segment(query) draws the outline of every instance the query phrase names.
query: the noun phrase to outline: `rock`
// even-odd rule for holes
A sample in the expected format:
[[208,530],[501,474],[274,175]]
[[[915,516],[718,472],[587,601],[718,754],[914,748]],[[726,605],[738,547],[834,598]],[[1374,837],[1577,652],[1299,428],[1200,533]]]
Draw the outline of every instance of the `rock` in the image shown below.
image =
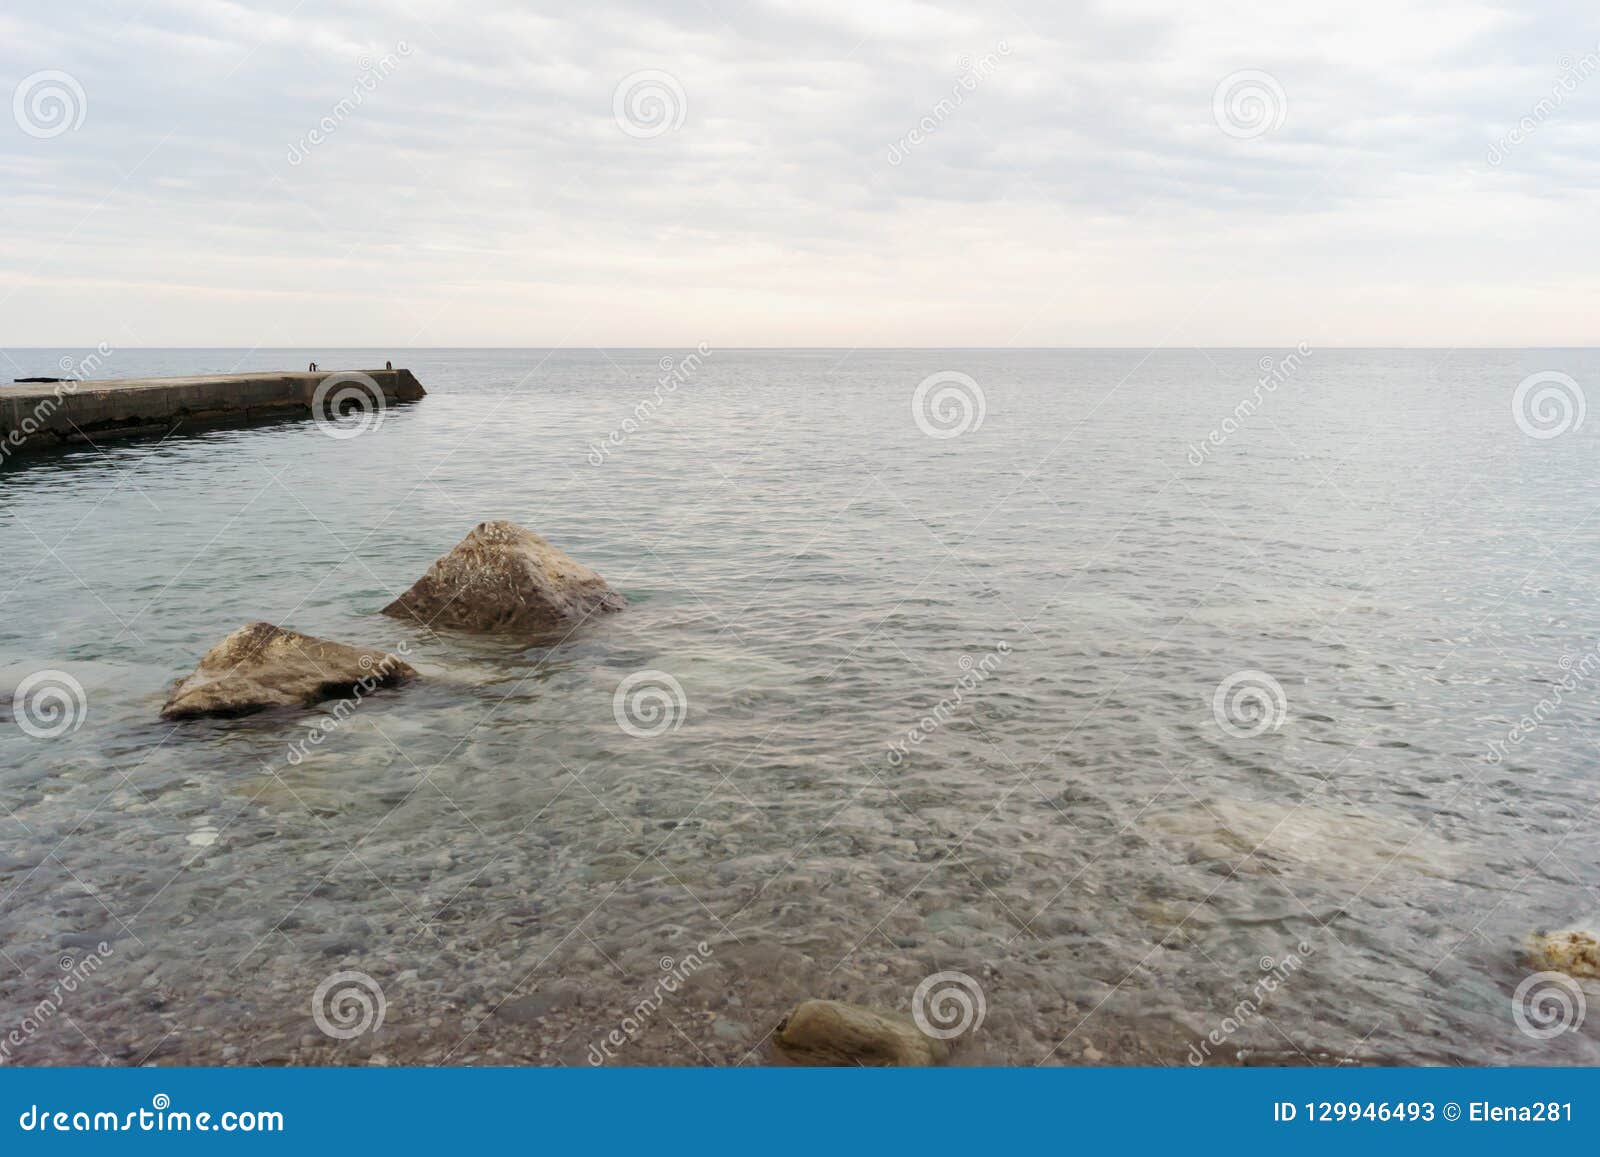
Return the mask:
[[236,716],[271,708],[309,706],[332,697],[364,694],[378,687],[396,685],[417,675],[414,669],[392,654],[335,643],[256,621],[234,632],[204,655],[194,673],[177,683],[161,714],[164,719],[184,719],[207,715]]
[[1150,812],[1140,823],[1141,830],[1155,834],[1163,843],[1170,842],[1193,863],[1211,862],[1230,874],[1273,873],[1285,864],[1311,866],[1326,878],[1365,882],[1380,873],[1397,870],[1448,879],[1469,866],[1460,847],[1408,819],[1357,814],[1343,807],[1322,806],[1309,802],[1227,800],[1211,798],[1165,813]]
[[545,632],[572,625],[592,615],[622,610],[626,602],[600,575],[567,556],[544,539],[506,520],[480,523],[450,553],[437,560],[409,590],[382,610],[387,615],[413,618],[428,626],[484,632]]
[[910,1018],[830,1000],[809,1000],[799,1005],[777,1026],[772,1040],[778,1057],[796,1065],[825,1066],[930,1066],[942,1063],[948,1056],[948,1044],[924,1034]]
[[1530,939],[1529,954],[1533,962],[1542,969],[1563,972],[1575,978],[1600,979],[1600,941],[1593,933],[1576,928],[1557,932],[1536,934]]

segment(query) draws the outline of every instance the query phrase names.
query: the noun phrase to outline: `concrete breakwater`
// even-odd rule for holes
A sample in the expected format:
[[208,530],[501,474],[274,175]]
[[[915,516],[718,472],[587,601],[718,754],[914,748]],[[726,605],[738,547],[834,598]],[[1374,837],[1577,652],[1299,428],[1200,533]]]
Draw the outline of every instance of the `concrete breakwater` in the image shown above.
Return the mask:
[[392,403],[415,401],[427,394],[411,371],[402,368],[354,371],[223,374],[187,377],[89,381],[76,380],[0,385],[0,460],[14,453],[82,442],[173,431],[174,427],[198,428],[358,409],[370,411]]

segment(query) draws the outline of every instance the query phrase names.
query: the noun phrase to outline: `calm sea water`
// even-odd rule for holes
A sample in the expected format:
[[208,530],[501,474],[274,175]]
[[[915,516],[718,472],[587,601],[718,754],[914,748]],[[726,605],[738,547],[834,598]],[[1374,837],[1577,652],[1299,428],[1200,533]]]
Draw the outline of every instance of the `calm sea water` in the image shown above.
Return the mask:
[[[1600,599],[1600,421],[1562,428],[1561,392],[1513,412],[1518,382],[1545,370],[1600,384],[1595,351],[1147,351],[689,352],[116,351],[102,377],[396,363],[413,367],[431,395],[350,439],[305,421],[76,450],[0,469],[0,1033],[12,1062],[761,1063],[769,1030],[794,1001],[824,995],[911,1012],[919,983],[953,971],[984,1018],[958,1041],[963,1063],[1269,1061],[1600,1063],[1600,1017],[1548,1041],[1521,1032],[1512,1008],[1530,930],[1592,924],[1600,902],[1596,807]],[[428,632],[375,613],[478,521],[518,521],[602,572],[632,605],[552,649]],[[157,719],[166,688],[227,632],[258,618],[349,643],[407,649],[424,680],[368,699],[342,724],[332,709],[172,726]],[[62,672],[83,689],[65,725],[11,713],[12,690]],[[13,376],[47,373],[87,351],[11,351]],[[934,381],[946,409],[918,424],[912,396]]]

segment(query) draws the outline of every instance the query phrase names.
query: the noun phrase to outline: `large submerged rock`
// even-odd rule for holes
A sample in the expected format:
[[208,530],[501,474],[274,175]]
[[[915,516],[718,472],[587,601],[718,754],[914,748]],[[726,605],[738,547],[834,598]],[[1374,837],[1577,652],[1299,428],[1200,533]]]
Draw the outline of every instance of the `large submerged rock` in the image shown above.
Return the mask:
[[780,1059],[802,1066],[930,1066],[942,1063],[950,1055],[947,1043],[924,1034],[910,1018],[831,1000],[809,1000],[799,1005],[777,1025],[773,1038],[774,1050]]
[[204,655],[194,673],[176,683],[161,714],[164,719],[183,719],[209,715],[236,716],[272,708],[309,706],[326,699],[364,693],[403,682],[417,675],[414,669],[391,653],[348,646],[291,631],[263,622],[254,622],[232,633]]
[[626,602],[597,573],[566,555],[541,537],[508,521],[481,522],[448,554],[438,559],[408,591],[383,609],[384,614],[415,619],[428,626],[483,632],[537,633],[567,628],[593,615],[621,610]]

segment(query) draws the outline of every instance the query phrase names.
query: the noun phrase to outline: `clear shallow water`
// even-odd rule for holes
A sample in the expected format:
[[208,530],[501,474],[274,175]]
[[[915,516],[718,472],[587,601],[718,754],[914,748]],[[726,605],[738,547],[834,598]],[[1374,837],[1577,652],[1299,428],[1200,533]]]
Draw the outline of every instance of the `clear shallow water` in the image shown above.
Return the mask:
[[[0,689],[45,668],[68,672],[86,691],[81,727],[35,739],[0,711],[0,1030],[16,1028],[101,941],[111,951],[6,1058],[16,1063],[581,1062],[701,942],[706,964],[642,1020],[611,1063],[762,1063],[766,1033],[797,999],[830,996],[909,1011],[917,983],[938,970],[964,971],[981,985],[987,1015],[957,1053],[962,1063],[1187,1063],[1191,1045],[1217,1030],[1214,1059],[1600,1063],[1600,1017],[1547,1043],[1520,1033],[1510,1010],[1529,930],[1592,923],[1600,901],[1595,810],[1597,693],[1588,676],[1556,691],[1600,639],[1595,426],[1541,441],[1521,432],[1510,409],[1516,383],[1542,369],[1600,382],[1594,351],[1315,351],[1209,454],[1195,452],[1285,352],[715,352],[598,466],[593,451],[685,352],[471,351],[118,351],[106,377],[293,366],[410,365],[432,393],[359,438],[335,440],[307,421],[76,451],[0,470]],[[427,633],[375,613],[484,518],[526,524],[604,574],[632,605],[551,650]],[[407,648],[424,681],[372,697],[297,764],[287,756],[324,710],[173,727],[156,719],[166,688],[227,632],[258,618],[350,643]],[[349,1041],[320,1032],[310,1012],[317,984],[341,969],[366,972],[384,993],[383,1025]],[[987,402],[983,425],[956,438],[928,438],[912,419],[911,393],[929,373],[968,373]],[[687,702],[677,729],[642,740],[618,727],[613,692],[641,669],[671,673]],[[1230,736],[1212,713],[1217,684],[1240,670],[1270,673],[1288,703],[1279,728]],[[1497,764],[1485,755],[1519,718],[1557,694],[1561,705]],[[64,351],[12,351],[17,375],[54,373]],[[1292,954],[1292,975],[1242,1018],[1236,1006]]]

